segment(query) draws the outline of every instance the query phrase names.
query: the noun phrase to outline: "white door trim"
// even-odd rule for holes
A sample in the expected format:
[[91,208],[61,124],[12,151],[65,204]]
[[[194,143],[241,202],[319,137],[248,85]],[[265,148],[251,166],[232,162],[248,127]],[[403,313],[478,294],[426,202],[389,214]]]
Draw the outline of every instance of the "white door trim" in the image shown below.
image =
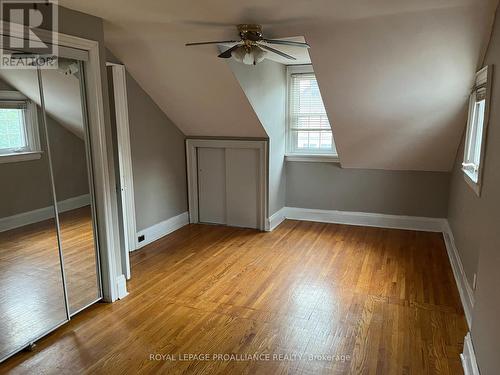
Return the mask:
[[463,352],[460,356],[464,373],[464,375],[480,375],[480,373],[474,350],[471,334],[472,333],[468,332],[464,340],[464,347]]
[[[118,299],[118,291],[117,278],[121,273],[117,267],[117,259],[120,255],[118,251],[119,249],[118,221],[116,213],[113,209],[113,204],[116,197],[115,188],[111,182],[110,174],[112,170],[111,160],[108,156],[108,149],[111,153],[111,141],[106,135],[106,130],[102,81],[102,76],[105,72],[99,54],[100,47],[99,42],[57,32],[58,46],[80,49],[88,52],[88,61],[84,61],[85,76],[90,134],[91,149],[94,173],[95,194],[97,212],[99,236],[99,242],[103,297],[105,301],[112,302]],[[1,34],[24,39],[26,34],[24,25],[13,24],[2,22],[3,27],[0,31]],[[37,30],[37,35],[43,42],[51,42],[53,32],[46,30]]]
[[122,206],[122,220],[121,224],[123,228],[124,238],[122,257],[122,266],[126,273],[126,278],[130,279],[131,276],[129,252],[138,249],[137,236],[133,174],[130,139],[128,109],[128,105],[126,79],[126,71],[124,65],[112,63],[106,63],[112,70],[113,89],[116,119],[117,142],[119,171],[120,177],[120,195]]
[[198,189],[197,166],[197,148],[201,147],[218,148],[249,148],[258,150],[259,154],[259,218],[258,223],[260,230],[265,230],[267,215],[267,196],[268,192],[267,175],[267,141],[263,140],[243,140],[199,139],[186,139],[186,146],[187,169],[188,187],[189,215],[190,223],[199,223],[198,202]]

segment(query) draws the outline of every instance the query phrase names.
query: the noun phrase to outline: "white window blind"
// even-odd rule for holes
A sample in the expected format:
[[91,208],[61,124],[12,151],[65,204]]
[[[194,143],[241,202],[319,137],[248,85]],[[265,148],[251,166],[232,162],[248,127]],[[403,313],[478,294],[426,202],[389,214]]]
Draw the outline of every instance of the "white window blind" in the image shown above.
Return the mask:
[[0,156],[3,162],[4,157],[15,154],[40,151],[36,110],[36,105],[19,92],[11,91],[0,91]]
[[27,146],[24,115],[24,109],[19,108],[5,107],[1,106],[0,109],[0,153],[17,152],[24,150]]
[[314,73],[294,73],[290,75],[289,98],[289,152],[300,154],[336,154],[336,151],[330,125]]

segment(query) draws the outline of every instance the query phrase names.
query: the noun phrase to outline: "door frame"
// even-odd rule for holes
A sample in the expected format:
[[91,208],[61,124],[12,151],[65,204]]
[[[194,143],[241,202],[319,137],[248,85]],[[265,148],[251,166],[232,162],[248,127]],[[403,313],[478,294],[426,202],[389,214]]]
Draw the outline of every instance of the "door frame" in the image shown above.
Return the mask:
[[268,153],[267,140],[260,140],[211,139],[188,138],[186,141],[186,151],[188,190],[189,215],[190,223],[199,223],[199,217],[198,206],[199,200],[198,193],[198,167],[197,148],[204,147],[211,148],[256,149],[259,154],[259,179],[258,183],[259,189],[258,195],[259,205],[258,229],[264,231],[267,215],[268,188],[267,177]]
[[[95,195],[97,206],[97,222],[100,245],[99,257],[101,264],[101,271],[103,299],[107,302],[112,302],[127,295],[125,277],[119,268],[120,246],[117,212],[114,208],[116,204],[116,191],[110,175],[113,171],[111,139],[107,136],[106,127],[102,77],[105,76],[105,66],[101,63],[99,42],[53,31],[37,29],[37,33],[28,33],[34,41],[36,37],[45,42],[50,43],[53,39],[53,35],[57,33],[57,44],[62,47],[67,47],[82,50],[88,52],[88,61],[84,61],[89,126],[95,188]],[[0,34],[22,39],[27,35],[24,25],[2,22],[3,27],[0,31]]]
[[117,151],[118,155],[119,177],[119,193],[122,205],[122,215],[120,223],[123,229],[123,237],[124,241],[122,255],[122,266],[125,271],[127,280],[131,278],[130,258],[129,253],[138,248],[134,188],[132,161],[130,139],[130,133],[127,90],[126,79],[126,70],[124,65],[110,62],[106,62],[106,66],[111,68],[112,76],[114,104],[116,124]]

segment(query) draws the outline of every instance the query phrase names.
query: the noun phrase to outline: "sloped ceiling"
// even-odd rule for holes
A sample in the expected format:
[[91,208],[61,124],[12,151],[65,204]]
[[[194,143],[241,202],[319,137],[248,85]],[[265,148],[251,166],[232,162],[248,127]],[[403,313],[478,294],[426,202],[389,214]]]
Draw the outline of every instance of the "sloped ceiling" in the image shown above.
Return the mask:
[[256,0],[250,3],[225,0],[201,1],[105,0],[60,0],[61,5],[101,17],[105,20],[105,38],[110,50],[124,62],[133,76],[173,121],[188,135],[241,136],[265,136],[265,132],[228,66],[217,58],[217,46],[184,47],[184,42],[233,38],[237,35],[232,25],[239,23],[263,23],[266,36],[273,38],[303,35],[311,46],[310,54],[333,130],[342,165],[346,167],[415,170],[446,171],[451,169],[465,122],[466,100],[474,72],[479,64],[488,39],[497,0],[296,0],[284,1]]
[[[68,130],[81,139],[84,139],[84,131],[81,105],[79,80],[76,76],[70,75],[66,75],[62,72],[68,65],[67,61],[60,60],[60,70],[52,69],[42,70],[42,78],[46,111],[54,119]],[[40,105],[40,95],[36,71],[24,69],[0,69],[0,78],[14,88],[39,105]]]

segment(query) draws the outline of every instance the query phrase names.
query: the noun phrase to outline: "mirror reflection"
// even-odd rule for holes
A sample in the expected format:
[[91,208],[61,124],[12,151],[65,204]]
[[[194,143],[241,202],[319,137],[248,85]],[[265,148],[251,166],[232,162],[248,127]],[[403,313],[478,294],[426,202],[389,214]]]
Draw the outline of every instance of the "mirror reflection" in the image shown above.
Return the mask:
[[26,84],[33,87],[32,97],[28,97],[0,76],[0,189],[1,193],[0,206],[0,317],[0,358],[25,345],[67,319],[59,253],[47,148],[47,142],[41,118],[41,110],[39,106],[38,85],[36,70],[17,71],[17,75]]
[[24,347],[67,320],[74,314],[101,298],[100,278],[98,265],[92,178],[88,131],[84,113],[82,64],[75,60],[60,58],[58,69],[41,70],[38,77],[36,69],[0,69],[0,215],[0,317],[0,359]]
[[89,163],[86,150],[87,136],[87,130],[83,115],[81,91],[82,79],[80,64],[75,60],[59,58],[58,63],[59,69],[55,70],[47,69],[41,71],[49,135],[51,141],[52,161],[54,172],[56,194],[58,203],[62,250],[64,259],[70,312],[74,313],[94,302],[100,297],[99,279],[97,270],[96,247],[93,222],[91,186],[88,169]]

